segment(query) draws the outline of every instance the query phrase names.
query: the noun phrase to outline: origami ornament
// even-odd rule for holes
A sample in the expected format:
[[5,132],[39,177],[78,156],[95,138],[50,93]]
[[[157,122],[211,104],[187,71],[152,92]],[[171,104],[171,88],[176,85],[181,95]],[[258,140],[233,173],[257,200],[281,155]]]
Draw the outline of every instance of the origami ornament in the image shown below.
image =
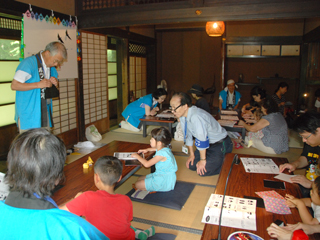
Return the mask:
[[55,25],[57,22],[57,21],[56,17],[53,17],[53,21],[52,21]]
[[31,12],[31,18],[34,19],[35,17],[35,16],[34,12]]
[[66,27],[67,25],[66,21],[63,19],[61,23],[62,23],[62,25]]
[[31,16],[31,14],[29,10],[27,10],[24,15],[25,17],[30,18]]
[[48,23],[50,19],[48,15],[46,15],[45,20],[47,23]]
[[53,17],[51,15],[49,18],[49,22],[52,23],[53,21]]
[[44,18],[41,12],[39,15],[39,19],[41,22]]

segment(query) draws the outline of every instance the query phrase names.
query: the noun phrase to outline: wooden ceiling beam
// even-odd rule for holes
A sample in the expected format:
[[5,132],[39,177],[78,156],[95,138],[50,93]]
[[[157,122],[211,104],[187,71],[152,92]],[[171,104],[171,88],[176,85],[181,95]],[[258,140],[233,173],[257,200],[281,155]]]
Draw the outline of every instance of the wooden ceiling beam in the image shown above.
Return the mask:
[[[216,20],[225,21],[281,19],[320,17],[320,0],[301,1],[303,0],[289,1],[284,0],[273,1],[257,0],[252,3],[251,1],[238,1],[213,1],[204,3],[204,7],[196,7],[188,2],[168,2],[159,5],[155,4],[147,4],[136,6],[128,6],[111,8],[103,10],[91,10],[83,11],[78,16],[80,29],[85,29],[111,27],[120,27],[138,25],[151,25],[165,23],[198,22],[203,22]],[[201,14],[197,15],[195,10],[200,10]],[[219,2],[219,4],[214,4],[214,2]]]

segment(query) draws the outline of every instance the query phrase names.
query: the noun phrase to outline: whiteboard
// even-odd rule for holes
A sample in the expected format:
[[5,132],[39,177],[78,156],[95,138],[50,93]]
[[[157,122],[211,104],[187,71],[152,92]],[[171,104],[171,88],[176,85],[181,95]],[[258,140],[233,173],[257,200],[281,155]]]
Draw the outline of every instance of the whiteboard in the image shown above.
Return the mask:
[[[25,58],[37,53],[41,50],[44,50],[47,44],[54,41],[58,41],[58,35],[60,36],[67,50],[68,56],[67,61],[64,62],[60,69],[58,69],[59,79],[74,78],[78,78],[77,48],[77,31],[76,27],[67,27],[60,24],[60,25],[49,22],[32,19],[31,17],[24,17],[24,45],[25,43],[24,56]],[[66,35],[66,30],[71,39],[71,41]]]

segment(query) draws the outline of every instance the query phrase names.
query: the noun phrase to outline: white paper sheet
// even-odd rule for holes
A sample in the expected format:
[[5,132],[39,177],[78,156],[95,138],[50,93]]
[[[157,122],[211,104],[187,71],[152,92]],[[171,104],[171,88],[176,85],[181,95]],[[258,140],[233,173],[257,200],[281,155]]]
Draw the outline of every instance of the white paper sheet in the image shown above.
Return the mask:
[[[132,157],[130,156],[134,153],[138,153],[136,152],[114,152],[114,157],[117,157],[118,159],[125,160],[136,160],[138,159]],[[143,158],[144,158],[144,154],[142,153],[138,154]]]
[[241,157],[240,159],[242,162],[246,172],[253,173],[257,173],[274,174],[278,174],[279,172],[279,167],[274,163],[272,159],[266,158],[243,158]]
[[[225,196],[222,215],[221,226],[237,228],[251,230],[256,231],[256,200],[250,199],[239,198],[230,196]],[[205,208],[204,213],[202,218],[202,222],[217,225],[219,225],[219,220],[222,203],[223,195],[215,194],[211,194],[211,195]]]
[[238,121],[239,120],[238,116],[232,115],[222,115],[219,117],[223,120],[233,120]]
[[131,197],[139,199],[144,199],[149,193],[149,191],[137,190],[131,195]]
[[280,174],[274,177],[274,178],[287,182],[292,183],[291,179],[290,181],[291,178],[296,176],[297,175],[292,175],[281,173]]
[[5,183],[4,182],[4,178],[5,174],[0,172],[0,201],[5,200],[9,193],[9,186]]

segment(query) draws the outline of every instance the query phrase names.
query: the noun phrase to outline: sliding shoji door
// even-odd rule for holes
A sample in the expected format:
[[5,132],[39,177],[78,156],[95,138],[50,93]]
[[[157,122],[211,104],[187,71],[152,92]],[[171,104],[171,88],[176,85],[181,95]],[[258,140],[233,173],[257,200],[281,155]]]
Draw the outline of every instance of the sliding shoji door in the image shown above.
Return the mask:
[[109,126],[108,117],[107,84],[108,77],[107,74],[107,37],[103,35],[95,34],[86,32],[82,32],[82,52],[83,74],[83,89],[84,109],[84,113],[85,125],[94,124],[98,129],[101,133],[105,133],[108,129]]
[[53,117],[54,127],[53,132],[57,135],[77,128],[76,101],[75,79],[59,79],[59,86],[60,94],[58,99],[53,99]]

